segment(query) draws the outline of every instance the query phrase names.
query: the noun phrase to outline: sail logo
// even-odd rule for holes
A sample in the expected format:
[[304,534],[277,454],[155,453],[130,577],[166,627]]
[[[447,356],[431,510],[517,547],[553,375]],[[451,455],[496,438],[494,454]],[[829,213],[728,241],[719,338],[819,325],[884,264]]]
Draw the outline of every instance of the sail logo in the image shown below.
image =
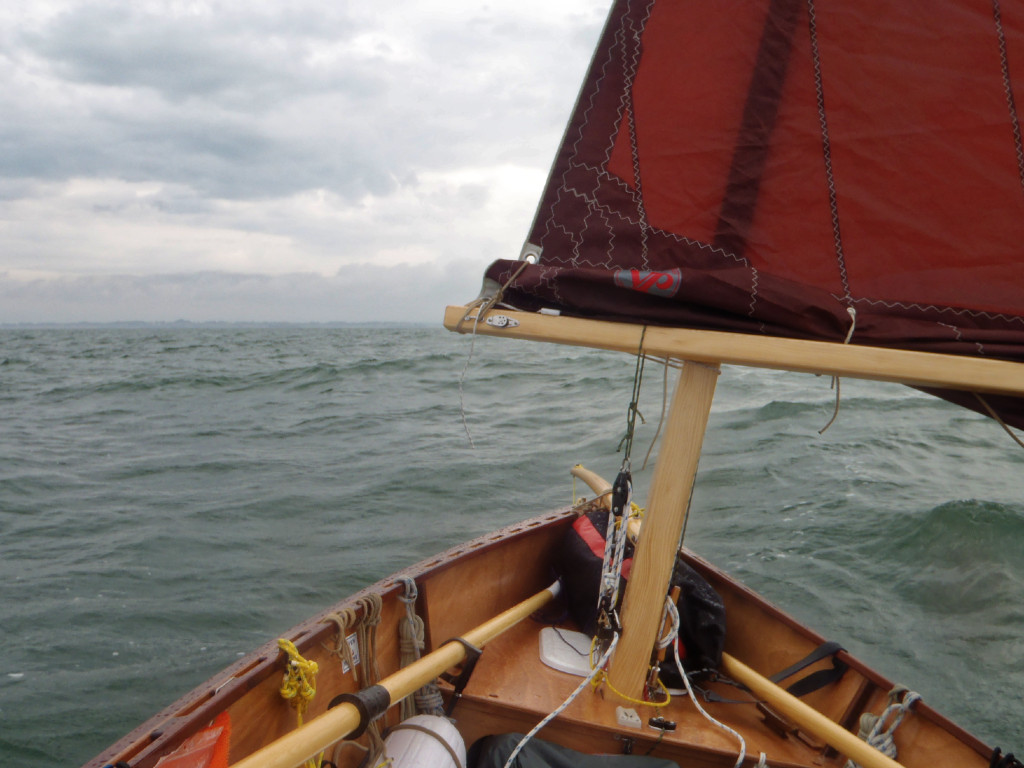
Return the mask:
[[663,297],[672,297],[678,292],[682,277],[681,270],[677,269],[666,271],[632,270],[619,270],[614,273],[614,282],[621,287]]

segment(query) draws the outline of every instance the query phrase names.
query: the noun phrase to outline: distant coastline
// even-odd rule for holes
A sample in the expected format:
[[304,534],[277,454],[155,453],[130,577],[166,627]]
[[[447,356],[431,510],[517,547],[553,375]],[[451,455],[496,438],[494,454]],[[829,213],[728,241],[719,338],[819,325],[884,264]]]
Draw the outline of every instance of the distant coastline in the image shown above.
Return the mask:
[[431,322],[372,321],[333,321],[329,322],[303,321],[292,322],[274,321],[198,321],[177,320],[173,321],[125,321],[103,322],[88,321],[76,322],[0,322],[0,330],[87,329],[216,329],[277,328],[424,328],[435,327]]

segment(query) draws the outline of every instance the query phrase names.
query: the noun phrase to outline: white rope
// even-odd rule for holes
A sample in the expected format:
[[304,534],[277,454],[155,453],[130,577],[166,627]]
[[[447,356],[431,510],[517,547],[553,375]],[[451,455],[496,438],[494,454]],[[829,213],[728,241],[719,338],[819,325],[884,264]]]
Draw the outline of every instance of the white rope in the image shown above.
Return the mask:
[[[673,645],[673,654],[677,670],[686,688],[688,694],[697,709],[707,720],[720,729],[730,734],[739,741],[740,749],[734,768],[740,768],[746,756],[746,743],[742,736],[735,730],[714,718],[702,707],[695,694],[679,657],[678,644]],[[673,604],[671,610],[676,612],[678,622],[678,614]]]
[[[423,619],[416,614],[415,608],[418,592],[415,581],[411,577],[403,576],[396,580],[405,586],[405,593],[398,598],[406,605],[406,615],[399,624],[400,646],[400,663],[403,668],[419,659],[425,647],[425,635]],[[426,684],[412,694],[401,700],[401,719],[405,720],[419,712],[425,714],[444,715],[444,702],[438,686],[433,681]]]
[[504,768],[511,768],[517,756],[529,741],[543,728],[569,706],[603,669],[618,643],[619,635],[615,633],[607,649],[597,663],[579,685],[562,704],[548,715],[521,739],[504,764]]
[[458,385],[460,409],[460,413],[465,432],[468,440],[471,447],[475,449],[475,444],[472,438],[468,424],[465,407],[464,396],[464,384],[467,373],[474,354],[475,342],[477,335],[477,327],[482,313],[479,309],[474,319],[470,347],[466,362],[458,381]]
[[[894,733],[912,706],[921,699],[920,695],[901,686],[897,686],[889,693],[889,704],[881,714],[864,713],[861,718],[858,736],[890,758],[897,759],[898,753],[894,739]],[[859,764],[849,759],[843,768],[862,768]]]

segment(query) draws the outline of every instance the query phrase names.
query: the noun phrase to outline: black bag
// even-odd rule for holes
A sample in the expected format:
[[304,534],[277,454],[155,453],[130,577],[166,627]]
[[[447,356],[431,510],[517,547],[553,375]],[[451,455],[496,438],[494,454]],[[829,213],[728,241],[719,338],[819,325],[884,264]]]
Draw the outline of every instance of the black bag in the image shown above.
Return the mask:
[[[603,555],[609,511],[598,509],[579,517],[568,531],[556,556],[555,566],[562,580],[569,612],[582,631],[593,636],[597,632],[598,602]],[[721,598],[702,576],[677,556],[670,584],[682,588],[677,605],[680,616],[679,641],[681,658],[686,672],[716,668],[720,665],[725,636],[725,609]],[[681,685],[670,648],[661,669],[662,680],[669,686]],[[632,562],[633,544],[627,542],[619,592],[624,589]]]
[[[514,768],[679,768],[678,764],[670,760],[646,756],[606,755],[589,755],[534,738],[525,744],[513,763]],[[522,738],[522,734],[509,733],[481,738],[472,745],[467,756],[467,768],[503,768],[508,758]]]

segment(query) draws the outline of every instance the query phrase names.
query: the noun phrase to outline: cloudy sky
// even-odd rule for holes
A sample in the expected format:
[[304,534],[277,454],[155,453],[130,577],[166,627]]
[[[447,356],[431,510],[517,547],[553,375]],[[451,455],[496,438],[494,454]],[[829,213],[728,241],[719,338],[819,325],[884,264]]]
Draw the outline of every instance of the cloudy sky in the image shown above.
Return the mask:
[[439,322],[443,305],[475,297],[483,268],[495,257],[516,258],[609,4],[607,0],[18,0],[0,5],[0,323],[147,320],[305,321],[400,320]]

